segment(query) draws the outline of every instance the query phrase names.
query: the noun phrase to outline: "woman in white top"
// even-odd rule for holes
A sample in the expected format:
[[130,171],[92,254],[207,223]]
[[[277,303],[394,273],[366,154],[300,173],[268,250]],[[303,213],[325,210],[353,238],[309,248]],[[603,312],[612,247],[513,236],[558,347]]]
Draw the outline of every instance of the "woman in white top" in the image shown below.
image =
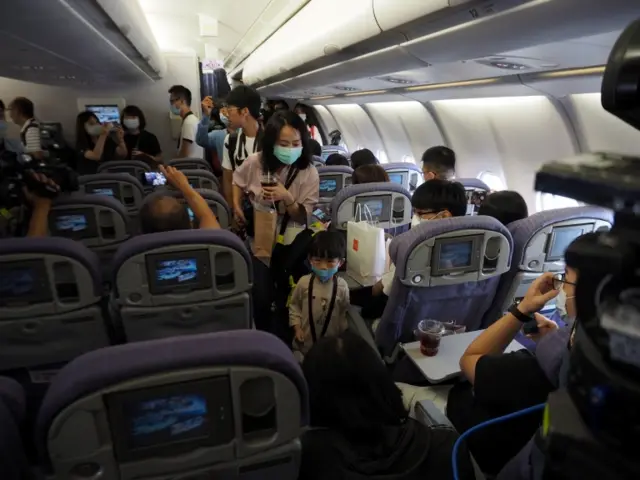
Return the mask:
[[299,103],[295,107],[294,111],[304,121],[307,126],[309,132],[310,138],[319,142],[322,146],[323,141],[320,133],[318,128],[308,114],[307,115],[308,108],[307,106]]

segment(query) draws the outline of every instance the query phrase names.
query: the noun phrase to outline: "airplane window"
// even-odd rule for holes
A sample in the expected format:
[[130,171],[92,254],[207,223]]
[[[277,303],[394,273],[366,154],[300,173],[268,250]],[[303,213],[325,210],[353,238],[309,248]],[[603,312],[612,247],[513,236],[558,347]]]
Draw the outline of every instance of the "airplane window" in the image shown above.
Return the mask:
[[414,163],[415,165],[415,160],[413,156],[411,155],[404,155],[402,158],[402,162],[409,163]]
[[546,193],[538,192],[536,195],[536,208],[538,212],[546,210],[563,208],[574,207],[580,206],[580,203],[574,199]]
[[500,177],[497,175],[488,171],[484,171],[486,172],[481,172],[477,177],[486,184],[492,191],[496,191],[505,190],[506,186]]
[[378,150],[376,156],[380,162],[381,163],[388,163],[388,158],[386,152],[382,150]]

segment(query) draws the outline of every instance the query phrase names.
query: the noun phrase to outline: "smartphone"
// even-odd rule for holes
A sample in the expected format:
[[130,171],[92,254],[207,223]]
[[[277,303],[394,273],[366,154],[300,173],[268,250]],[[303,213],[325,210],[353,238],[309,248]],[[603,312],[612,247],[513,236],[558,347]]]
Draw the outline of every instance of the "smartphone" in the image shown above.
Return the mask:
[[142,182],[144,185],[161,186],[166,184],[166,178],[163,173],[159,172],[144,172],[142,176]]
[[328,220],[328,216],[324,210],[320,208],[316,208],[311,214],[321,222],[324,222]]

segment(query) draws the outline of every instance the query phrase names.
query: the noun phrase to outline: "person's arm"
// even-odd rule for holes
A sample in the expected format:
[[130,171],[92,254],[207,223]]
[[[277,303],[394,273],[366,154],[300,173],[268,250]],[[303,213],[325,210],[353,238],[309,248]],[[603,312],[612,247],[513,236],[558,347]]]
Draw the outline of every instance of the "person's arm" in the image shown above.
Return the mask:
[[24,152],[36,159],[41,161],[44,157],[44,152],[42,151],[40,130],[37,126],[33,125],[28,127],[25,133],[25,145]]
[[160,145],[158,140],[156,136],[148,131],[144,131],[141,136],[145,135],[148,140],[145,151],[139,150],[134,148],[132,152],[132,158],[136,159],[138,157],[144,157],[154,162],[158,163],[162,163],[162,153]]
[[173,167],[160,165],[159,169],[165,176],[168,182],[182,193],[189,207],[193,212],[194,216],[198,221],[200,229],[219,229],[221,228],[215,215],[203,197],[196,191],[192,188],[183,172],[180,171]]
[[48,236],[48,216],[51,208],[52,200],[44,198],[36,198],[33,203],[33,208],[28,230],[27,237],[44,237]]
[[197,129],[196,136],[195,140],[198,145],[204,148],[214,148],[209,136],[209,132],[210,120],[209,116],[203,115],[203,117],[199,123]]
[[[468,347],[460,359],[460,367],[462,372],[471,384],[474,384],[476,368],[479,359],[485,355],[493,355],[503,353],[505,349],[514,338],[522,326],[522,322],[509,312],[478,336]],[[558,291],[553,289],[553,274],[548,272],[539,277],[533,282],[522,301],[518,304],[518,309],[522,314],[530,315],[539,310],[550,300],[558,295]]]
[[303,300],[302,295],[302,288],[300,283],[294,288],[289,308],[289,324],[294,330],[295,339],[299,342],[304,342],[304,332],[301,325]]
[[227,201],[227,203],[235,208],[236,204],[235,202],[236,196],[236,189],[237,187],[233,185],[233,172],[223,166],[222,187],[223,191],[223,195]]
[[128,149],[125,142],[124,137],[124,130],[118,126],[115,130],[115,139],[117,146],[115,152],[116,157],[122,159],[126,159],[128,155]]

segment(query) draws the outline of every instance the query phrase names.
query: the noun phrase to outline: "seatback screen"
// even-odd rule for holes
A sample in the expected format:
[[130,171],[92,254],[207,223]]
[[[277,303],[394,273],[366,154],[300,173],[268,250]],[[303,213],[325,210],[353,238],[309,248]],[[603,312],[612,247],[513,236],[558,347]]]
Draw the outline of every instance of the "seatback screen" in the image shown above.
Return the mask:
[[44,261],[38,260],[31,261],[0,262],[0,306],[12,306],[18,304],[23,305],[51,301],[52,297],[51,291],[48,280],[49,278]]
[[564,253],[569,245],[578,237],[593,230],[593,225],[582,225],[578,226],[559,227],[553,228],[547,250],[546,261],[556,261],[564,259]]
[[[378,222],[390,222],[391,216],[391,195],[374,195],[376,196],[358,197],[356,200],[353,214],[356,221],[365,220],[369,220],[369,213],[371,216],[373,221]],[[359,204],[361,208],[357,208]]]
[[440,252],[439,269],[442,270],[453,269],[471,266],[472,258],[473,241],[465,241],[458,243],[451,243],[442,245]]
[[94,113],[98,118],[101,123],[111,123],[118,124],[120,121],[120,113],[118,105],[86,105],[86,109]]
[[147,255],[146,258],[149,287],[151,294],[174,293],[187,293],[191,291],[211,288],[212,282],[209,254],[207,250],[195,250],[183,252],[156,254]]
[[342,177],[339,175],[321,175],[320,178],[320,185],[319,187],[320,197],[331,197],[335,196],[338,191],[342,188]]
[[431,275],[436,276],[467,273],[476,271],[480,269],[480,255],[485,235],[479,234],[454,237],[436,238],[432,252],[431,269]]
[[403,179],[403,174],[398,173],[388,174],[390,182],[393,183],[402,185],[404,184]]
[[113,442],[118,460],[123,461],[194,451],[200,448],[228,444],[234,438],[233,417],[230,383],[228,376],[203,380],[193,381],[112,394],[107,399],[109,422],[112,428]]
[[67,210],[55,210],[48,216],[49,228],[53,235],[79,240],[98,237],[95,214],[92,208],[75,208]]

